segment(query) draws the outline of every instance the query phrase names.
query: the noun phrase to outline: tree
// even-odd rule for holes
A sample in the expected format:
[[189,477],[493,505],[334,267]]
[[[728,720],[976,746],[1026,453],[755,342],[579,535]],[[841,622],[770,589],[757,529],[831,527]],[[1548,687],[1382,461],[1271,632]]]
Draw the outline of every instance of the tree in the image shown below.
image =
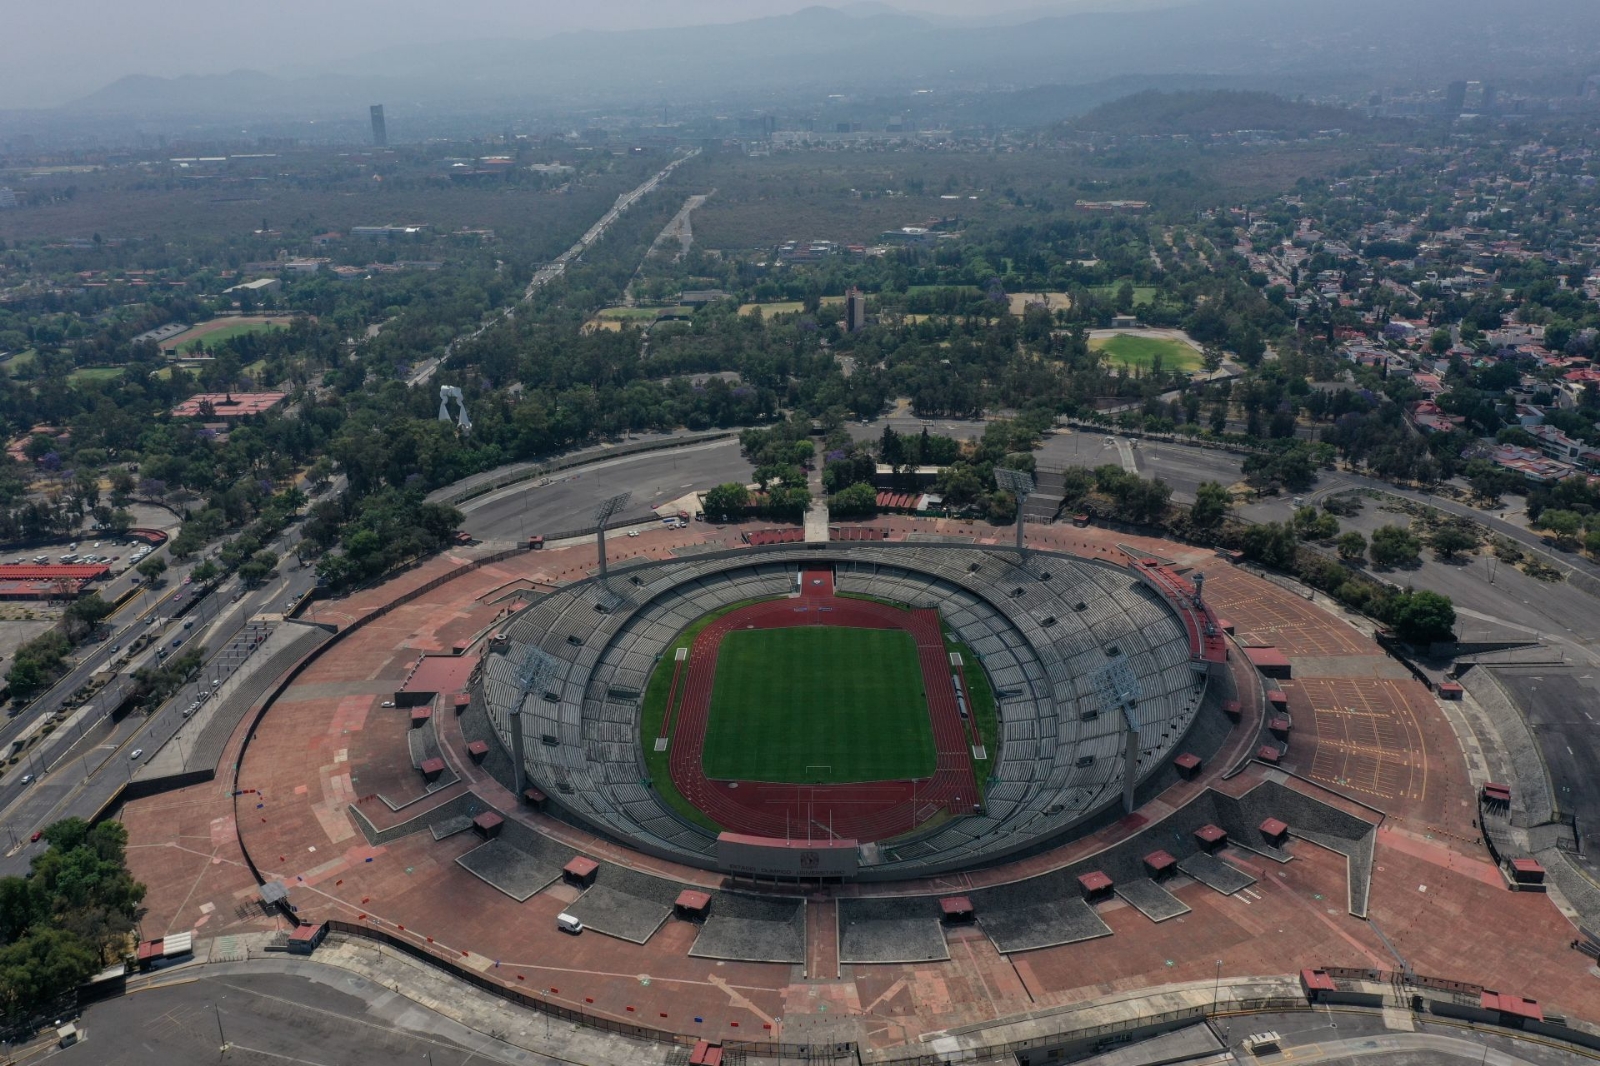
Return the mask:
[[836,513],[841,517],[857,517],[870,516],[876,513],[876,492],[869,484],[857,483],[846,487],[828,499],[830,512]]
[[1341,559],[1348,562],[1357,563],[1364,560],[1367,549],[1367,540],[1360,532],[1351,530],[1341,535],[1337,544],[1337,550]]
[[1191,510],[1191,522],[1198,528],[1213,528],[1222,522],[1231,507],[1231,497],[1226,488],[1217,482],[1209,481],[1199,485],[1196,495],[1196,501]]
[[1251,526],[1245,533],[1243,549],[1247,557],[1281,570],[1293,570],[1297,552],[1297,538],[1292,528],[1284,524],[1270,522]]
[[1456,616],[1450,598],[1431,591],[1404,592],[1392,600],[1390,620],[1398,636],[1410,643],[1419,645],[1451,640]]
[[1309,447],[1303,444],[1296,444],[1281,452],[1249,455],[1242,464],[1242,471],[1251,485],[1261,487],[1279,484],[1293,492],[1300,492],[1310,488],[1315,481],[1316,467]]
[[155,584],[160,576],[167,570],[168,565],[163,557],[153,556],[136,566],[137,571],[148,583]]
[[1294,528],[1300,537],[1307,540],[1326,540],[1335,537],[1339,530],[1337,519],[1332,515],[1320,510],[1314,506],[1303,506],[1296,510],[1293,517]]
[[96,593],[92,593],[73,602],[63,613],[64,626],[69,640],[77,641],[90,632],[105,618],[112,612],[112,605],[106,602]]
[[195,582],[203,584],[212,580],[218,576],[221,570],[212,560],[204,560],[193,568],[190,575]]
[[111,959],[120,957],[141,914],[145,888],[130,876],[125,866],[126,830],[119,823],[108,821],[92,827],[81,819],[74,818],[55,823],[42,832],[49,847],[32,860],[29,878],[11,877],[0,879],[0,1012],[12,1023],[27,1020],[78,985]]
[[707,517],[714,522],[736,521],[744,517],[749,504],[749,491],[741,484],[731,482],[716,486],[706,494],[704,507]]
[[1452,522],[1443,525],[1433,533],[1430,539],[1430,545],[1438,558],[1442,560],[1451,560],[1459,553],[1474,548],[1477,542],[1475,537],[1467,530]]
[[251,585],[258,584],[270,575],[277,562],[277,555],[270,551],[262,550],[254,553],[243,563],[238,568],[237,572],[241,581]]
[[1385,525],[1373,532],[1370,547],[1370,555],[1374,564],[1385,567],[1395,567],[1414,563],[1419,559],[1421,543],[1406,530],[1392,525]]
[[1535,525],[1548,531],[1554,535],[1558,542],[1569,542],[1575,538],[1582,526],[1582,516],[1574,511],[1562,509],[1548,509],[1540,513]]

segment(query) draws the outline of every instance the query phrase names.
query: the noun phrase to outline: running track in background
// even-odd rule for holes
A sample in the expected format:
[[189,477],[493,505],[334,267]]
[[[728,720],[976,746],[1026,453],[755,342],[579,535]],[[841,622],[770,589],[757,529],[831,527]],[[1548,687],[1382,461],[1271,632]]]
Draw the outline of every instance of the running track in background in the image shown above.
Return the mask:
[[[751,605],[719,618],[699,633],[691,646],[670,746],[670,775],[679,792],[727,831],[778,838],[825,839],[881,840],[905,834],[943,809],[954,815],[970,812],[977,793],[966,729],[959,713],[938,611],[930,609],[905,611],[872,601],[836,597],[832,570],[804,570],[800,595]],[[713,780],[705,776],[701,759],[720,644],[727,632],[749,628],[783,628],[805,625],[904,630],[913,636],[922,673],[937,756],[935,771],[930,778],[860,784],[820,785]]]

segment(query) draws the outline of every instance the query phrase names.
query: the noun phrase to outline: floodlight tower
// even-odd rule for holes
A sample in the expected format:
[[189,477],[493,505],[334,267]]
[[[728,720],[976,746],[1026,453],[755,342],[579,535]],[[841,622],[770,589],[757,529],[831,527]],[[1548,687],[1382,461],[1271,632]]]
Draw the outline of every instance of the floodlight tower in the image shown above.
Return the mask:
[[631,499],[631,492],[624,492],[608,499],[597,506],[594,512],[594,516],[597,526],[596,530],[600,578],[604,581],[607,571],[605,540],[606,525],[610,519],[627,506]]
[[994,471],[997,487],[1014,494],[1017,501],[1016,528],[1017,536],[1016,548],[1020,557],[1025,556],[1024,533],[1024,508],[1027,497],[1033,493],[1035,485],[1032,475],[1025,471],[996,467]]
[[515,795],[520,799],[527,788],[527,778],[523,721],[529,697],[536,692],[543,692],[554,671],[549,656],[536,647],[529,647],[519,670],[519,697],[509,713],[508,722],[512,743],[514,786]]

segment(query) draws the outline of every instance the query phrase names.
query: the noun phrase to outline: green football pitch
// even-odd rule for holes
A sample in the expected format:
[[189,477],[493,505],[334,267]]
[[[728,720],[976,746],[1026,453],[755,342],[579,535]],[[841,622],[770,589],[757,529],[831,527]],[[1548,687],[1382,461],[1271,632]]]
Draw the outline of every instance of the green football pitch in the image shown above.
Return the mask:
[[777,629],[732,631],[720,643],[702,764],[709,778],[786,783],[833,784],[930,777],[936,766],[935,750],[914,640],[907,631],[807,626]]

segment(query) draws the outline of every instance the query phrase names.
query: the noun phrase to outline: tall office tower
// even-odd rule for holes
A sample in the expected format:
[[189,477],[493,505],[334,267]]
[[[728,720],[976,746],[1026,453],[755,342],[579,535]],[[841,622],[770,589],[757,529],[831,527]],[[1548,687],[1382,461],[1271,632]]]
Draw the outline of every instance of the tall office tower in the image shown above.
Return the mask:
[[373,141],[374,146],[379,148],[386,147],[387,143],[386,127],[383,104],[378,104],[370,106],[370,113]]
[[851,286],[846,290],[845,299],[845,321],[846,331],[853,333],[864,329],[866,325],[866,297],[858,288]]

